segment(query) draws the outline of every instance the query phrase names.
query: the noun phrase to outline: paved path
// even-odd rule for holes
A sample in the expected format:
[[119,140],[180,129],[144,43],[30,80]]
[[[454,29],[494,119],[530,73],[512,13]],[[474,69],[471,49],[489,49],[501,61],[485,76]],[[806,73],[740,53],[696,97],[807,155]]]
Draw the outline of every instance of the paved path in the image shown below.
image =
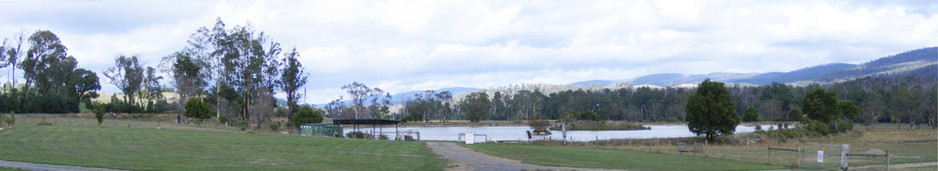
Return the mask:
[[497,157],[477,152],[450,142],[426,142],[429,148],[435,153],[453,162],[457,167],[453,168],[449,168],[446,170],[460,170],[481,171],[502,170],[506,171],[531,170],[608,170],[606,169],[580,168],[556,167],[535,165],[523,163],[516,161]]
[[103,168],[96,168],[73,166],[58,165],[44,164],[39,164],[20,162],[16,162],[10,161],[0,160],[0,167],[11,168],[26,170],[52,171],[122,171],[120,170],[109,169]]

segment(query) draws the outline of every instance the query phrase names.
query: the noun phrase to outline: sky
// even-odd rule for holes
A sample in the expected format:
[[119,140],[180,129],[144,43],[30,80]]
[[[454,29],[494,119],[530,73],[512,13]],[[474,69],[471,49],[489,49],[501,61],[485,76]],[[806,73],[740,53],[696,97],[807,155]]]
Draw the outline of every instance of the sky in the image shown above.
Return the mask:
[[[250,24],[255,30],[264,32],[286,49],[296,48],[300,54],[300,61],[310,75],[303,100],[315,104],[326,103],[346,94],[339,87],[356,81],[394,94],[408,91],[460,87],[488,88],[527,83],[564,84],[588,80],[624,80],[649,74],[666,73],[701,74],[720,72],[746,73],[783,72],[829,63],[860,63],[910,50],[938,45],[938,1],[670,1],[610,1],[594,0],[572,1],[447,1],[443,0],[369,1],[348,0],[330,1],[295,1],[281,0],[261,1],[115,0],[87,1],[11,0],[0,7],[0,38],[10,38],[21,32],[29,34],[38,30],[49,30],[58,35],[79,66],[99,73],[104,92],[120,92],[102,74],[119,55],[138,55],[144,66],[159,66],[161,58],[184,48],[189,37],[200,27],[211,27],[219,18],[229,26]],[[4,79],[9,79],[10,73],[0,72]],[[171,85],[168,78],[162,84]]]

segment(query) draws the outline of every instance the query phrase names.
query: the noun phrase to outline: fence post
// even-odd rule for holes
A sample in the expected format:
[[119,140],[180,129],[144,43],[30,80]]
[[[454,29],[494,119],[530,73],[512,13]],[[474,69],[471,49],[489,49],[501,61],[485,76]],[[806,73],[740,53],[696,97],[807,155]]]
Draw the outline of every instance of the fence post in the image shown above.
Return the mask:
[[799,144],[797,147],[797,151],[798,165],[799,169],[802,165],[802,148]]
[[849,166],[848,165],[848,158],[847,154],[849,153],[849,144],[842,144],[841,162],[841,169],[843,170],[847,170]]
[[771,164],[771,156],[772,158],[771,151],[771,146],[769,146],[767,147],[768,155],[768,159],[767,161],[769,161],[766,163]]
[[885,150],[885,154],[887,159],[886,167],[886,171],[890,170],[889,169],[890,162],[890,158],[888,150]]

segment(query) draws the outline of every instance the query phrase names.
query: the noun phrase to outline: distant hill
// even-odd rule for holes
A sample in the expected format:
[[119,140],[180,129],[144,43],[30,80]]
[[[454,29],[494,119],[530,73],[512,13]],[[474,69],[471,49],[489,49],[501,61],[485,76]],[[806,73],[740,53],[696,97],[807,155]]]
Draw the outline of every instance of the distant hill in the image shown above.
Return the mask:
[[621,81],[603,80],[590,80],[588,81],[582,81],[569,84],[567,84],[571,86],[582,87],[589,87],[593,86],[606,87],[610,87],[617,86],[615,85]]
[[[391,96],[391,104],[393,105],[402,104],[407,100],[415,98],[415,95],[420,94],[425,92],[427,90],[422,90],[420,91],[411,91],[393,94]],[[446,88],[435,90],[435,92],[450,91],[454,98],[477,90],[479,90],[475,88],[461,87],[454,87],[450,88]],[[352,100],[346,99],[341,102],[343,103],[350,104]],[[326,106],[326,104],[314,104],[318,107]],[[366,102],[366,104],[370,104],[370,102]]]
[[[928,47],[881,58],[862,64],[833,63],[809,67],[789,72],[749,73],[719,73],[690,75],[673,73],[656,74],[639,77],[631,80],[631,84],[640,85],[675,86],[688,83],[695,84],[707,79],[738,84],[767,85],[773,82],[786,83],[828,83],[870,76],[901,76],[928,77],[935,78],[938,74],[938,47]],[[602,80],[595,80],[591,82],[598,82]]]
[[[413,99],[414,98],[416,94],[420,94],[425,92],[427,90],[422,90],[424,91],[412,91],[394,94],[392,96],[392,100],[391,100],[393,104],[399,104],[404,102],[409,99]],[[435,92],[450,91],[454,97],[460,96],[467,93],[478,90],[478,89],[474,88],[460,87],[453,87],[451,88],[446,88],[435,90],[434,89]]]
[[938,67],[938,47],[922,48],[878,59],[858,65],[838,63],[816,66],[785,73],[768,73],[744,79],[731,79],[725,81],[737,83],[749,83],[759,85],[765,85],[774,82],[786,83],[809,82],[827,83],[871,76],[901,76],[928,77],[935,78],[938,74],[935,67]]
[[[589,87],[594,88],[598,87],[609,88],[623,85],[644,86],[650,85],[664,87],[692,87],[706,79],[726,82],[730,84],[757,85],[767,85],[774,82],[794,84],[815,83],[829,83],[870,76],[879,77],[877,76],[901,77],[908,76],[938,79],[938,47],[927,47],[880,58],[872,61],[860,64],[834,63],[809,67],[787,72],[751,73],[726,73],[692,74],[667,73],[647,75],[631,79],[615,80],[591,80],[575,82],[566,85],[548,86],[554,89],[572,89]],[[399,104],[413,98],[415,94],[423,93],[425,91],[410,91],[392,95],[392,104]],[[435,91],[451,91],[455,99],[467,93],[480,90],[476,88],[459,87],[439,89]],[[523,85],[520,89],[524,89]]]

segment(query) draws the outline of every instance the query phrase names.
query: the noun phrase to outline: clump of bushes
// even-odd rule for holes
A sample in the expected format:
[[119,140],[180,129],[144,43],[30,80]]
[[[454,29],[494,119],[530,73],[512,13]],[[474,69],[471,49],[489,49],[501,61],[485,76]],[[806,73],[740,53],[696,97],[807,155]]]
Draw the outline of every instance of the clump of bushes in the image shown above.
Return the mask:
[[356,132],[350,132],[346,134],[347,139],[348,138],[365,139],[367,137],[373,137],[373,135],[365,133],[358,131],[354,131]]
[[14,112],[11,111],[10,113],[10,117],[5,119],[4,122],[7,123],[7,127],[12,128],[14,127],[15,123],[15,116]]
[[98,126],[100,127],[103,122],[105,112],[106,108],[104,104],[97,103],[93,105],[93,111],[96,119],[98,123],[97,127]]
[[756,132],[766,137],[772,138],[778,140],[782,142],[786,142],[790,139],[806,136],[807,131],[801,128],[796,128],[798,129],[778,129],[770,131],[762,131]]
[[534,116],[536,117],[531,117],[528,122],[529,126],[533,129],[533,133],[538,135],[551,134],[549,130],[547,129],[550,125],[550,121],[545,117],[541,116]]
[[[574,111],[566,111],[560,118],[560,120],[566,122],[566,130],[638,130],[651,129],[639,124],[626,123],[622,122],[608,122],[604,120],[597,114],[591,111],[585,111],[581,113],[578,113]],[[559,130],[561,128],[551,128],[555,130]]]
[[228,121],[228,117],[226,115],[222,115],[217,118],[219,123],[223,123],[223,124],[227,125]]
[[279,122],[270,122],[269,124],[269,128],[273,131],[277,131],[278,128],[279,130],[280,124]]
[[39,126],[48,126],[53,124],[46,121],[46,117],[44,116],[40,118],[40,122],[36,124]]

